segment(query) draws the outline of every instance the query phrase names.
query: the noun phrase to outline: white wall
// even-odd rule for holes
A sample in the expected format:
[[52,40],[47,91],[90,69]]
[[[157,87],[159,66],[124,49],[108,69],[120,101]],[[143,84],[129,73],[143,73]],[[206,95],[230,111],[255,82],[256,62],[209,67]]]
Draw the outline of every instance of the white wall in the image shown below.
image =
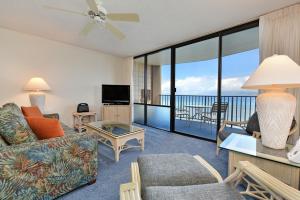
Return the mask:
[[7,102],[14,102],[20,105],[30,106],[28,92],[23,91],[23,87],[31,77],[43,77],[50,86],[52,90],[46,93],[46,104],[45,109],[47,113],[58,112],[63,122],[72,125],[72,114],[76,109],[77,104],[81,102],[87,102],[90,106],[90,110],[96,110],[99,118],[101,102],[101,84],[130,84],[130,60],[109,55],[45,39],[36,36],[24,34],[6,29],[0,28],[0,103],[1,105]]

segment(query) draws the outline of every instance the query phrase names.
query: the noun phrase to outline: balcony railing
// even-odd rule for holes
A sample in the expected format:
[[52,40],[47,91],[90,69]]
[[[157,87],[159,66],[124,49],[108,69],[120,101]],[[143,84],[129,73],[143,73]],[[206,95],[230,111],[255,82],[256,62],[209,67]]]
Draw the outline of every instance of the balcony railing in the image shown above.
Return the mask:
[[[221,102],[227,102],[228,106],[227,111],[225,116],[225,120],[236,121],[244,121],[248,120],[251,115],[255,112],[256,108],[256,96],[221,96]],[[175,95],[176,110],[184,110],[191,109],[187,106],[191,105],[196,106],[208,106],[206,107],[212,106],[214,102],[217,102],[217,96],[195,95]],[[170,106],[170,95],[160,95],[160,104],[166,106]],[[193,110],[189,110],[192,116],[193,115],[198,111]],[[200,120],[200,116],[196,116],[198,117],[194,120]]]

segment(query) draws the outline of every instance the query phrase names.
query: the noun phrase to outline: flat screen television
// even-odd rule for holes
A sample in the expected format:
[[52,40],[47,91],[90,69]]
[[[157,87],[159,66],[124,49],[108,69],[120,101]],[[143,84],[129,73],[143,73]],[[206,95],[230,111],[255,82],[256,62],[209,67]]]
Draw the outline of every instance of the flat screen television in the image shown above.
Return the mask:
[[109,104],[128,105],[130,104],[130,86],[128,85],[102,85],[102,103]]

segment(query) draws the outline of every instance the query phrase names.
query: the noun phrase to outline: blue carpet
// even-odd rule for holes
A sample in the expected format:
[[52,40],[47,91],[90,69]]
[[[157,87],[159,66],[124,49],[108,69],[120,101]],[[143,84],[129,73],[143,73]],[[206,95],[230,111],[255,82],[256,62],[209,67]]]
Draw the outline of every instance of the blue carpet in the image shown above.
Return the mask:
[[130,181],[130,163],[136,160],[139,155],[144,154],[173,153],[188,153],[193,155],[198,154],[204,158],[218,170],[223,177],[227,177],[227,165],[228,155],[226,151],[222,150],[219,156],[215,155],[216,144],[202,140],[184,136],[151,128],[147,127],[143,127],[146,129],[145,136],[145,151],[142,152],[136,149],[130,149],[122,152],[120,156],[120,160],[117,164],[114,160],[114,155],[111,149],[103,145],[99,145],[99,166],[97,180],[96,184],[84,186],[63,196],[58,199],[65,200],[119,200],[119,185]]

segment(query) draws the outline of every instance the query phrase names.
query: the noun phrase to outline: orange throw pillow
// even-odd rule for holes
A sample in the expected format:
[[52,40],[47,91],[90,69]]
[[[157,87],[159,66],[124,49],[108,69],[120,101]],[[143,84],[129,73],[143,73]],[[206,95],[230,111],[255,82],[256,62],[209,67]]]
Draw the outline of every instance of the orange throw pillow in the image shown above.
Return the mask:
[[22,106],[21,108],[22,112],[25,117],[43,117],[43,115],[40,110],[37,106],[28,107],[24,107]]
[[47,139],[64,136],[64,132],[59,120],[55,119],[46,118],[40,117],[26,117],[26,119],[30,127],[35,134],[40,140]]

